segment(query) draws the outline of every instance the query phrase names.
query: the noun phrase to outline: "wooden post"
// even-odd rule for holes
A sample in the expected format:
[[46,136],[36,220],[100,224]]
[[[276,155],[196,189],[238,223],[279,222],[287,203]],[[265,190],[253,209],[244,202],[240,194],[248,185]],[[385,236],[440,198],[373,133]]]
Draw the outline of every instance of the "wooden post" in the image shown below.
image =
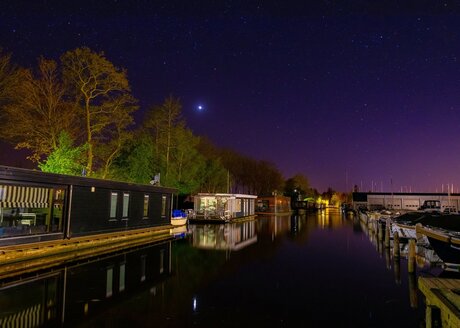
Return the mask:
[[395,232],[393,235],[393,254],[394,258],[395,258],[399,259],[400,255],[400,249],[399,236],[398,232]]
[[385,247],[388,248],[390,247],[390,224],[389,220],[386,221],[385,236]]
[[415,272],[415,263],[416,249],[415,241],[414,239],[410,239],[409,242],[409,247],[408,266],[408,272],[411,273]]

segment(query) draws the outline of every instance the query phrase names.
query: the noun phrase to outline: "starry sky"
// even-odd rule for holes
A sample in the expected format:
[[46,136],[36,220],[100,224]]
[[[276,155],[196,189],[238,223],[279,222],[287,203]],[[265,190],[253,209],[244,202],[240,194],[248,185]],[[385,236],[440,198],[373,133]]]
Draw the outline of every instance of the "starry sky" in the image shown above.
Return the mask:
[[[13,61],[22,66],[34,67],[39,56],[56,59],[67,50],[85,45],[95,51],[103,51],[111,62],[127,69],[133,95],[138,99],[141,109],[135,116],[138,122],[148,106],[161,103],[170,93],[180,98],[188,125],[196,134],[208,136],[217,146],[228,147],[253,158],[274,162],[286,178],[298,173],[306,175],[313,186],[322,191],[328,188],[345,191],[357,185],[360,190],[430,192],[446,190],[446,184],[453,185],[456,192],[460,185],[460,12],[454,1],[249,1],[43,1],[1,0],[0,5],[0,46],[12,55]],[[6,165],[13,158],[2,153],[0,160]]]

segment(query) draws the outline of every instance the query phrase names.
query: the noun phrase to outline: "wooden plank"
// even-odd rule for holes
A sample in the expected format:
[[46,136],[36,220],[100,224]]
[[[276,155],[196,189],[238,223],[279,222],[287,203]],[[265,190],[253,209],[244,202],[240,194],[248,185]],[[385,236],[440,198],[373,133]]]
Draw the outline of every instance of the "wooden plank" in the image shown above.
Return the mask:
[[[460,279],[449,279],[431,278],[419,277],[419,290],[425,295],[427,308],[427,314],[431,313],[430,311],[434,307],[440,309],[441,317],[442,327],[460,327],[460,295],[452,290],[457,291],[460,287]],[[427,326],[431,326],[431,322],[427,322]],[[427,320],[429,320],[431,316],[427,315]]]

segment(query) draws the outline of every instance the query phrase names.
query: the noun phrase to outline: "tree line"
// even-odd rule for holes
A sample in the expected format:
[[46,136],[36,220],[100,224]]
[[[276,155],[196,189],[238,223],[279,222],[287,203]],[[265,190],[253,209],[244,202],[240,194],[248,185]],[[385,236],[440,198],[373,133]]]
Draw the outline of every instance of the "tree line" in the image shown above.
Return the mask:
[[264,195],[271,194],[275,191],[291,196],[296,192],[306,197],[319,195],[315,189],[311,188],[306,177],[300,173],[285,181],[277,166],[267,161],[254,159],[231,150],[217,147],[210,140],[193,134],[182,115],[182,106],[179,98],[170,95],[160,104],[146,108],[143,120],[135,124],[133,115],[139,108],[138,101],[132,96],[126,70],[111,63],[102,52],[98,53],[83,47],[66,52],[57,60],[40,57],[35,68],[24,68],[13,63],[11,55],[0,50],[0,118],[2,122],[0,137],[20,149],[27,149],[30,153],[29,160],[34,162],[41,171],[75,175],[80,175],[140,183],[149,183],[155,175],[160,177],[161,185],[177,188],[180,194],[190,194],[198,192],[228,192]]

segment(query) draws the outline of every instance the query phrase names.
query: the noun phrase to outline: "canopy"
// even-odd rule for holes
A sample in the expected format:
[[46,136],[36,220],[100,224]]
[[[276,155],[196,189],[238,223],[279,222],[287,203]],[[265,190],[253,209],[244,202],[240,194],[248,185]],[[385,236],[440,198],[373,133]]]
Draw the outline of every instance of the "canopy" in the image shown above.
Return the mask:
[[45,188],[24,186],[0,185],[0,206],[3,207],[33,208],[44,208],[48,207],[49,188]]

